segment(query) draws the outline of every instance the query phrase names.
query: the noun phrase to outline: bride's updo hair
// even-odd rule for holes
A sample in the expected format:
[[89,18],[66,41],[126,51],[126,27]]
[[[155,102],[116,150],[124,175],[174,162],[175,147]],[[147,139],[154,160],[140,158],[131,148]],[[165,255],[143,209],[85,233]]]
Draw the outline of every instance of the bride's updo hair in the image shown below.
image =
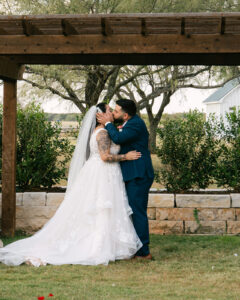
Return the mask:
[[[106,111],[106,103],[100,102],[102,103],[97,104],[96,107],[100,109],[96,112],[100,112],[105,113]],[[96,121],[96,126],[100,125],[100,123],[98,123],[97,119]]]

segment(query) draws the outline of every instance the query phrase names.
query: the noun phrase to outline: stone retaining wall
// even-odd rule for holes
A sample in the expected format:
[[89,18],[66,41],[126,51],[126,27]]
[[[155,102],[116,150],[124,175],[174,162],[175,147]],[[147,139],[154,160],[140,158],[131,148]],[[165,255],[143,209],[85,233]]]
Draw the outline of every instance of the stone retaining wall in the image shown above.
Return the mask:
[[[223,195],[217,194],[163,194],[151,193],[149,195],[148,212],[150,232],[158,234],[240,234],[240,194],[227,194]],[[16,217],[16,228],[29,232],[33,232],[41,228],[54,214],[57,208],[64,198],[64,193],[27,192],[23,193],[17,193],[16,200],[17,200]],[[1,217],[1,193],[0,195],[0,219]]]

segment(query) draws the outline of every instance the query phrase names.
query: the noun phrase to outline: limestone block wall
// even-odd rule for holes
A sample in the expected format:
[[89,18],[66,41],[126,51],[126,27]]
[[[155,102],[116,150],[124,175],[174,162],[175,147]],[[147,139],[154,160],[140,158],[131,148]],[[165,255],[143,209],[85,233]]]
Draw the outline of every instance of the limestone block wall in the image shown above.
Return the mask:
[[224,194],[226,195],[215,194],[150,194],[148,211],[150,232],[160,234],[240,234],[240,194]]
[[[150,233],[163,234],[240,234],[240,194],[227,194],[223,195],[217,194],[165,194],[149,193],[148,213]],[[16,224],[16,228],[30,233],[39,230],[53,215],[64,198],[64,193],[28,192],[17,193]],[[0,219],[1,217],[1,195],[0,193]]]

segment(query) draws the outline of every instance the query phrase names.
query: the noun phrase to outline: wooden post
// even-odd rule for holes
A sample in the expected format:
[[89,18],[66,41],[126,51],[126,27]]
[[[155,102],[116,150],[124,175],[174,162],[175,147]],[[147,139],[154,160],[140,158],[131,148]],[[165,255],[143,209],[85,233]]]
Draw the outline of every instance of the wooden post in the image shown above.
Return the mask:
[[4,87],[3,110],[3,122],[2,145],[2,235],[7,236],[14,236],[15,232],[16,212],[16,145],[16,129],[17,91],[17,80],[12,80],[4,80]]

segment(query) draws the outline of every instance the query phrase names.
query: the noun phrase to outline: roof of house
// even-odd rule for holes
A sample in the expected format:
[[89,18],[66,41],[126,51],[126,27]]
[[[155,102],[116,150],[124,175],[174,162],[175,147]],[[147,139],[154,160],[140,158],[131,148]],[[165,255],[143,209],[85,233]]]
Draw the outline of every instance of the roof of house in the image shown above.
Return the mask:
[[216,102],[220,101],[221,99],[237,86],[240,85],[240,78],[236,78],[230,81],[229,81],[224,85],[216,91],[203,101],[203,103]]

